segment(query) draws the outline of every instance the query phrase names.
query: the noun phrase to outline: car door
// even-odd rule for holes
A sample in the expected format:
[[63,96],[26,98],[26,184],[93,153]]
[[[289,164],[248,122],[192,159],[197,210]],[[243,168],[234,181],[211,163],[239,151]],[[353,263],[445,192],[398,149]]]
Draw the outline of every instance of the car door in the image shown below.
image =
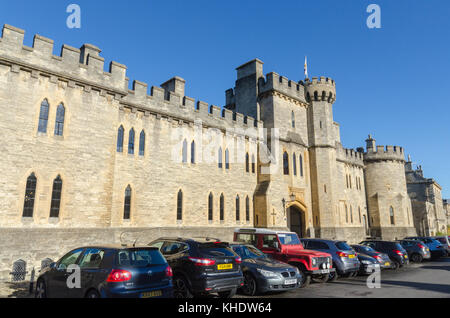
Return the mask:
[[88,290],[92,288],[98,289],[96,288],[100,282],[105,280],[108,274],[106,270],[102,270],[101,267],[105,251],[103,249],[95,248],[89,248],[84,251],[81,257],[79,263],[81,279],[81,288],[74,288],[68,290],[68,296],[71,298],[83,298]]
[[48,280],[47,281],[48,295],[53,298],[63,298],[68,297],[68,285],[67,283],[69,276],[73,273],[68,271],[68,267],[71,265],[76,264],[82,253],[84,249],[80,248],[72,251],[68,253],[59,260],[56,264],[54,268],[50,271]]
[[277,235],[273,234],[269,234],[267,235],[263,235],[262,238],[261,246],[260,250],[264,252],[266,254],[272,257],[272,258],[280,260],[281,259],[281,255],[280,251],[281,245],[279,241],[278,240]]

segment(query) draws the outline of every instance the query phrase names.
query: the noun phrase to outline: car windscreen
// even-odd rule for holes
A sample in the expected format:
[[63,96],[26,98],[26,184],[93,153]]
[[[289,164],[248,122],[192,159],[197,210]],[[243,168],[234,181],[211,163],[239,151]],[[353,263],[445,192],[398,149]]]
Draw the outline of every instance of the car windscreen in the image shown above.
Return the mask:
[[168,264],[165,259],[160,252],[156,249],[126,249],[117,251],[117,265],[122,266],[146,267],[151,266]]
[[266,258],[268,256],[267,255],[263,253],[263,252],[252,246],[239,245],[237,246],[233,246],[233,251],[237,254],[243,259],[245,259]]
[[342,250],[348,251],[353,249],[345,242],[336,242],[335,244],[337,249]]
[[282,245],[296,245],[301,244],[301,243],[297,235],[298,234],[288,233],[284,233],[282,234],[278,234],[278,237]]
[[234,257],[235,255],[231,249],[229,248],[229,244],[220,242],[218,243],[199,243],[198,247],[199,247],[200,252],[205,255],[211,257]]
[[358,248],[365,252],[375,252],[375,250],[369,246],[358,246]]
[[400,243],[396,242],[388,242],[388,246],[393,249],[397,249],[401,251],[405,251],[403,247]]

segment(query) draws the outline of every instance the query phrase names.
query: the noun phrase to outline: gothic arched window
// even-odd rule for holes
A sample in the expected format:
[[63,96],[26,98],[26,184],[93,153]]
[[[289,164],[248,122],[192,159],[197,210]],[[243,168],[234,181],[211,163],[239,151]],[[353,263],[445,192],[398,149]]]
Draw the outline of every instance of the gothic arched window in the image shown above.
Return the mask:
[[187,141],[186,138],[183,142],[182,149],[182,163],[187,163],[187,155],[188,157],[187,150],[188,152],[187,145]]
[[246,198],[246,221],[250,221],[250,201],[248,195]]
[[183,194],[182,190],[179,190],[177,197],[177,220],[182,220],[183,218]]
[[61,199],[62,185],[63,183],[61,177],[58,175],[56,179],[54,179],[53,184],[52,195],[51,200],[51,204],[50,217],[54,218],[58,218],[59,216]]
[[63,136],[64,125],[65,113],[65,108],[63,104],[60,104],[57,108],[56,118],[55,123],[55,127],[54,134],[57,136]]
[[299,159],[300,165],[299,170],[300,168],[300,175],[302,178],[304,174],[303,165],[303,159],[302,155],[299,155]]
[[220,199],[220,221],[224,221],[224,196],[225,195],[221,194]]
[[143,129],[140,134],[139,143],[139,156],[144,156],[145,152],[145,141],[146,137],[145,132]]
[[252,155],[252,173],[255,173],[256,169],[256,164],[255,155]]
[[288,153],[286,152],[284,152],[283,157],[283,169],[284,175],[289,175],[289,160]]
[[297,166],[296,155],[294,152],[293,157],[293,175],[296,176],[297,174]]
[[39,119],[38,130],[40,132],[45,133],[47,132],[47,128],[49,112],[49,107],[50,107],[48,102],[47,99],[44,99],[41,104],[40,109]]
[[390,208],[390,219],[391,225],[395,225],[394,210],[392,206]]
[[23,217],[33,217],[34,206],[36,191],[37,179],[34,173],[32,173],[27,179],[26,187],[25,196],[24,200]]
[[219,148],[218,153],[218,168],[221,169],[223,168],[223,153],[222,148]]
[[225,169],[228,170],[230,169],[230,164],[229,151],[230,150],[226,149],[225,154]]
[[196,158],[195,160],[196,154],[195,155],[196,151],[195,141],[192,141],[191,146],[191,163],[194,164],[196,163]]
[[135,132],[133,128],[131,128],[129,132],[128,149],[128,154],[134,154],[135,136]]
[[117,152],[123,152],[123,148],[124,134],[124,130],[123,126],[120,126],[118,130],[117,143]]
[[239,195],[237,195],[236,200],[236,221],[240,221],[240,199]]
[[211,193],[209,194],[208,203],[208,219],[209,221],[213,221],[213,194]]
[[246,153],[245,160],[245,168],[247,173],[251,172],[250,171],[250,164],[249,160],[250,161],[249,155],[250,154]]
[[128,185],[125,191],[124,202],[124,217],[122,217],[126,220],[129,220],[131,215],[131,202],[132,190],[130,185]]

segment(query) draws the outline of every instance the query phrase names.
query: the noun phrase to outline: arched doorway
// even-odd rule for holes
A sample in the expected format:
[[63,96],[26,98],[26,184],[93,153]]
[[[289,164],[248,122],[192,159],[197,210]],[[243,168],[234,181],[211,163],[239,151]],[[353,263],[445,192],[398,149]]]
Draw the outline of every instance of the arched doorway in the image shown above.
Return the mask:
[[288,208],[288,226],[291,231],[297,233],[300,238],[308,237],[307,236],[305,216],[305,212],[298,207],[294,205],[292,205],[292,206]]

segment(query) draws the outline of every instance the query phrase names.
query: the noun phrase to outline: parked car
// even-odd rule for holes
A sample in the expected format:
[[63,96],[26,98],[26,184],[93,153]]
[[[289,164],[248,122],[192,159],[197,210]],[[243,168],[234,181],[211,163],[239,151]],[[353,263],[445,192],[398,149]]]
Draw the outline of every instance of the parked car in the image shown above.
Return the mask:
[[[123,297],[142,298],[161,297],[168,298],[173,297],[172,270],[165,259],[157,249],[149,247],[98,246],[94,247],[83,247],[72,250],[55,263],[44,269],[37,279],[35,297],[40,298],[110,298]],[[70,269],[75,265],[80,267],[80,288],[71,285],[72,281],[71,276],[73,271]]]
[[424,242],[430,250],[432,259],[433,258],[437,258],[444,257],[447,255],[447,252],[443,245],[437,240],[431,237],[408,237],[404,239],[418,240]]
[[399,241],[403,248],[406,250],[411,261],[418,263],[422,262],[425,259],[430,259],[431,257],[430,249],[426,246],[424,242],[416,240],[408,240],[404,239],[406,240],[401,240]]
[[381,267],[378,261],[374,258],[368,255],[360,253],[356,253],[358,259],[360,263],[358,274],[363,275],[367,275],[381,270]]
[[447,252],[447,256],[450,256],[450,237],[448,236],[435,236],[437,237],[432,237],[437,240],[443,245]]
[[298,268],[276,260],[271,258],[267,255],[250,244],[231,244],[232,250],[242,258],[242,269],[244,277],[244,285],[241,289],[245,295],[253,296],[259,293],[263,293],[271,291],[287,291],[300,287],[301,276]]
[[393,269],[397,269],[404,266],[409,264],[409,260],[407,252],[401,245],[399,242],[388,241],[376,240],[367,240],[360,243],[362,245],[368,246],[379,252],[386,253],[393,262]]
[[351,276],[355,276],[358,272],[360,267],[360,263],[357,256],[355,252],[346,242],[342,241],[338,241],[322,239],[300,239],[306,249],[314,250],[329,253],[332,257],[333,263],[333,267],[336,268],[336,272],[330,273],[329,280],[336,280],[338,276],[348,277]]
[[276,231],[265,229],[236,229],[234,236],[234,241],[253,245],[266,254],[277,260],[290,264],[298,268],[300,273],[300,288],[309,285],[311,277],[320,282],[326,282],[329,278],[329,274],[334,272],[331,255],[328,253],[303,249],[304,248],[297,234],[293,232],[283,231]]
[[375,250],[369,246],[365,245],[351,245],[352,248],[358,253],[364,254],[374,258],[380,264],[380,268],[383,269],[388,269],[393,267],[393,263],[392,261],[386,253],[382,253]]
[[227,298],[233,297],[236,293],[237,289],[243,286],[243,277],[241,269],[242,260],[230,247],[229,243],[211,238],[194,238],[190,239],[178,238],[159,238],[148,245],[159,248],[173,270],[174,294],[175,298],[189,298],[217,293],[220,297]]

